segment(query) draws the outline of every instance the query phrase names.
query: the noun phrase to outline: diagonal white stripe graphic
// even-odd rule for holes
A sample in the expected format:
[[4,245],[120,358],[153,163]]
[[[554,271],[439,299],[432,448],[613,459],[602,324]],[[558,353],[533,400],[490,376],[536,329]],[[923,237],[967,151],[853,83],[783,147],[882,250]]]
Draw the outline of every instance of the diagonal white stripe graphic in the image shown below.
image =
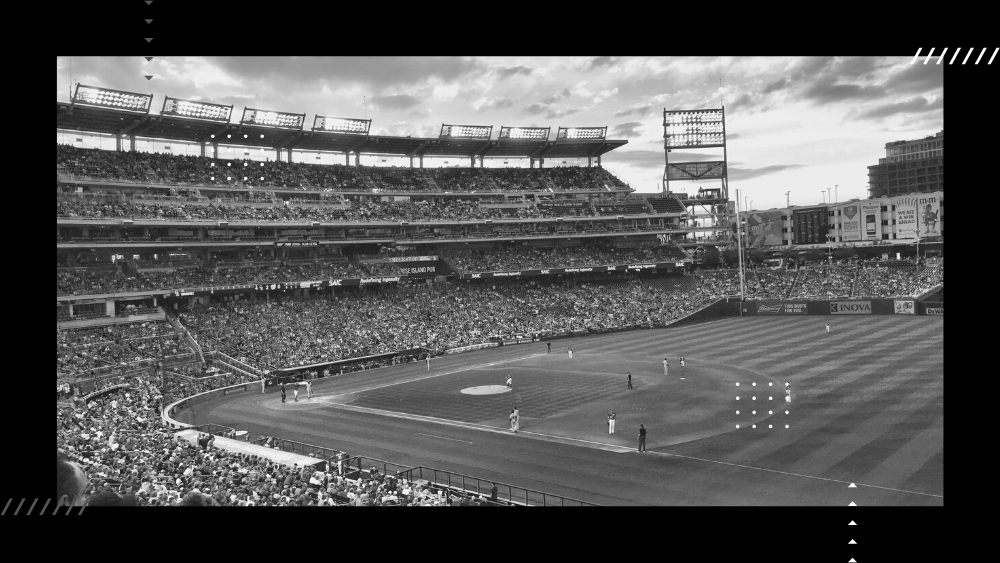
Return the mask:
[[978,57],[975,64],[978,65],[980,61],[986,50],[985,46]]
[[963,65],[966,64],[967,60],[974,50],[974,48],[969,48],[969,50],[965,58],[962,63]]
[[40,512],[40,515],[44,515],[45,511],[50,503],[52,499],[50,498],[48,499],[47,499]]
[[925,60],[923,64],[925,64],[926,65],[929,61],[933,54],[935,49],[933,48],[931,48],[931,49]]
[[922,48],[918,48],[918,50],[916,54],[911,62],[911,64],[915,64],[916,61],[920,54],[922,50]]
[[942,61],[948,49],[949,48],[945,48],[942,52],[936,64],[941,64]]
[[949,65],[953,63],[955,59],[958,55],[960,52],[962,48],[958,48],[952,58],[949,62]]
[[994,50],[993,54],[990,59],[988,63],[988,65],[992,63],[998,51],[1000,51],[1000,47],[999,47]]

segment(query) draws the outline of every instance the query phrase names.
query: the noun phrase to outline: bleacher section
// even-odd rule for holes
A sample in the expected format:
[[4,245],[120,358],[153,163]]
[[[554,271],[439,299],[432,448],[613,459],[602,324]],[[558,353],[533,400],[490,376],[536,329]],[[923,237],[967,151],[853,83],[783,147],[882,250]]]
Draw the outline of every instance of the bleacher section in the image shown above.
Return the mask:
[[680,213],[682,214],[686,212],[685,207],[674,197],[648,197],[647,200],[652,206],[656,213]]

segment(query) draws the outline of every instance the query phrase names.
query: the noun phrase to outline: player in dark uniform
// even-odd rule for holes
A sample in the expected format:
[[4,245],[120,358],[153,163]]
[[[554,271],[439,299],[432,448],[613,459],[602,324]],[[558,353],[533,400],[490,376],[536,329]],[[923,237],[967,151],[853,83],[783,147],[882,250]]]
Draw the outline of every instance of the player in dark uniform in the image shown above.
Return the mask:
[[286,399],[286,395],[285,384],[281,382],[280,391],[280,392],[283,404],[284,403]]

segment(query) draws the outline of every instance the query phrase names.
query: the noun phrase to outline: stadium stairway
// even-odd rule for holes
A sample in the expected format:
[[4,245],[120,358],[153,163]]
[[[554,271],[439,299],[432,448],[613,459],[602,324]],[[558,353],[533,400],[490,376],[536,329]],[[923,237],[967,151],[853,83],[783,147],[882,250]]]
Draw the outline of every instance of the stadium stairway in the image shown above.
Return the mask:
[[167,316],[167,320],[178,333],[183,335],[189,346],[193,350],[201,365],[205,365],[205,359],[201,347],[185,327],[174,317],[168,314]]

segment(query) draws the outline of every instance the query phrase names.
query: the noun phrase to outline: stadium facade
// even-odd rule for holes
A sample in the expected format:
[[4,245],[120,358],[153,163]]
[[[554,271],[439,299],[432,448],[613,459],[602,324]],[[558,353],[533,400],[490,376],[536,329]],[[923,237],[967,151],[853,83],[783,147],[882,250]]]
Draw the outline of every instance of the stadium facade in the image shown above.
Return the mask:
[[943,191],[943,129],[936,134],[919,139],[895,141],[886,144],[886,157],[879,159],[879,163],[868,167],[869,183],[869,197],[880,198],[915,193],[925,193]]

